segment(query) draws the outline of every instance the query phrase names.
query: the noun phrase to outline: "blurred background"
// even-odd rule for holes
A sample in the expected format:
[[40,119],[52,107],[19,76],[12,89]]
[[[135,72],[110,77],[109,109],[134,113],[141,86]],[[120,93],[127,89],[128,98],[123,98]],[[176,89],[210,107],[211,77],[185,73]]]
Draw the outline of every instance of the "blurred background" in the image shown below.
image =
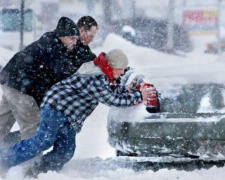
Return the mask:
[[[61,16],[66,16],[77,22],[80,17],[90,15],[96,19],[99,25],[99,30],[94,40],[90,45],[94,53],[107,52],[112,49],[118,48],[123,50],[127,55],[129,60],[129,67],[134,67],[136,72],[146,75],[146,82],[150,82],[156,87],[159,92],[170,87],[176,88],[175,84],[208,83],[214,83],[225,84],[224,71],[225,53],[217,60],[218,56],[225,51],[225,0],[0,0],[0,70],[16,52],[39,38],[44,33],[55,29],[58,21]],[[109,146],[107,142],[108,135],[106,127],[109,108],[101,104],[87,120],[82,131],[78,136],[77,141],[79,145],[76,151],[76,158],[102,157],[106,158],[115,156],[115,149]],[[129,177],[135,175],[129,171],[108,171],[107,168],[112,166],[104,166],[104,162],[100,164],[97,170],[91,165],[99,162],[99,158],[96,161],[91,159],[86,160],[80,167],[79,161],[71,162],[74,166],[68,165],[65,171],[64,179],[68,179],[67,174],[71,175],[71,177],[83,177],[84,174],[89,179],[95,177],[106,177],[116,174],[115,179],[124,179],[124,175]],[[186,175],[186,179],[190,179],[196,176],[196,179],[210,179],[212,174],[223,177],[224,169],[218,170],[212,167],[213,171],[201,172],[201,176],[199,176],[199,171]],[[153,176],[157,179],[164,178],[166,172],[168,177],[173,177],[177,179],[184,176],[174,171],[159,171],[158,175],[153,172]],[[133,118],[141,119],[146,115],[147,111],[140,109]],[[211,109],[210,99],[206,96],[209,100],[206,103],[206,108]],[[138,175],[131,179],[140,179],[139,172]],[[48,178],[51,176],[56,174],[51,174],[45,177]],[[18,131],[18,125],[13,129]],[[102,173],[102,168],[107,170]],[[74,167],[78,167],[78,169],[74,171]],[[149,178],[149,172],[145,177]],[[220,99],[221,94],[217,95]],[[213,97],[218,94],[214,93]]]
[[221,54],[225,49],[225,10],[225,4],[224,0],[137,0],[0,0],[0,46],[16,51],[36,40],[45,32],[54,30],[60,17],[65,16],[69,17],[76,22],[81,17],[85,15],[91,15],[96,19],[99,25],[99,31],[91,47],[101,46],[108,34],[113,33],[117,34],[137,45],[144,46],[168,53],[181,54],[193,51],[200,51],[206,53]]

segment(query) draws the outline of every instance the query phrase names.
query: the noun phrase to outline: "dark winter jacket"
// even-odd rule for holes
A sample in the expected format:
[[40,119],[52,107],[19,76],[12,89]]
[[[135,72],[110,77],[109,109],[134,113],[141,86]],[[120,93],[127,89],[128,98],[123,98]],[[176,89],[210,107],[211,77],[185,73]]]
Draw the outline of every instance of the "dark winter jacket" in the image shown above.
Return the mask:
[[109,79],[106,74],[103,73],[101,69],[92,62],[89,62],[82,65],[80,69],[72,76],[58,83],[51,88],[46,94],[40,107],[49,107],[57,110],[61,112],[66,116],[67,116],[73,127],[79,132],[87,116],[89,116],[99,103],[100,102],[109,106],[126,107],[131,106],[138,103],[142,101],[142,96],[139,90],[129,93],[117,94],[113,92],[111,88]]
[[46,33],[37,41],[28,46],[23,50],[15,54],[5,67],[2,70],[0,74],[0,83],[5,84],[10,87],[18,90],[33,97],[36,101],[39,106],[46,92],[46,91],[50,89],[53,85],[62,80],[70,76],[77,71],[80,66],[85,62],[93,60],[96,56],[93,54],[88,46],[84,46],[79,40],[76,46],[73,51],[69,51],[62,43],[57,37],[55,31]]

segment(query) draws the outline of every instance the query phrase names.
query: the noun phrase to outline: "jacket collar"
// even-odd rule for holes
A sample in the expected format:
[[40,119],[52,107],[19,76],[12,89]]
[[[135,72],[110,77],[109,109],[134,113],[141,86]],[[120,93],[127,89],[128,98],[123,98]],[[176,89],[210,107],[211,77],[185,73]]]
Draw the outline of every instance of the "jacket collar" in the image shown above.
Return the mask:
[[99,67],[100,67],[100,68],[105,75],[106,73],[106,75],[109,79],[110,83],[114,84],[113,81],[113,70],[111,66],[110,66],[108,62],[105,58],[105,55],[107,55],[103,52],[99,54],[99,56],[94,59],[94,64]]

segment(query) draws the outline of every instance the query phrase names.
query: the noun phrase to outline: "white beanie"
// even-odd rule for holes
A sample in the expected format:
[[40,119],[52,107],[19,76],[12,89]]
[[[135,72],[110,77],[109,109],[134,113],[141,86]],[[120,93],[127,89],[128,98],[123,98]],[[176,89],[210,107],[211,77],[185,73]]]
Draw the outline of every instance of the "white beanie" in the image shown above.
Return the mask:
[[127,68],[128,63],[128,59],[124,52],[122,50],[118,49],[114,49],[114,50],[109,51],[106,55],[105,57],[110,65],[111,65],[112,68],[116,68],[123,69]]

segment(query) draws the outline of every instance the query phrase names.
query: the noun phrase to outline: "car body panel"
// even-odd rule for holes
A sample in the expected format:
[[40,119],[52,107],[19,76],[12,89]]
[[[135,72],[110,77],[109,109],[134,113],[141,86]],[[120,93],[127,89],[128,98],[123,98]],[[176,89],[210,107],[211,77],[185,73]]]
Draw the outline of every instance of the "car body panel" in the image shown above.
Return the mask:
[[[206,155],[213,157],[220,155],[225,155],[225,113],[224,109],[225,95],[225,86],[220,84],[193,84],[191,85],[182,85],[161,92],[160,102],[161,108],[161,113],[156,113],[145,115],[138,120],[122,119],[118,120],[118,117],[124,117],[125,110],[121,108],[111,108],[108,117],[108,123],[109,143],[118,150],[127,154],[134,153],[138,156],[160,156],[174,154],[185,155],[190,154],[202,157]],[[128,110],[127,108],[126,111],[127,117],[129,118]],[[208,107],[203,107],[207,104],[208,102]],[[134,117],[138,117],[138,115],[133,115]]]

